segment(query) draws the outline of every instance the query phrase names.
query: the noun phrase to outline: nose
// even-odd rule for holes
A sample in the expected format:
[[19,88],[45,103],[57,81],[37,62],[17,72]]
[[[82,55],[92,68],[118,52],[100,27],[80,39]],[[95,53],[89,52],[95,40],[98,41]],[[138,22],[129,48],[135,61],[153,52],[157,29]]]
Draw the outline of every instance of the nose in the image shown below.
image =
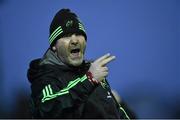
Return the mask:
[[71,37],[71,44],[73,45],[77,45],[79,40],[78,39],[74,33]]

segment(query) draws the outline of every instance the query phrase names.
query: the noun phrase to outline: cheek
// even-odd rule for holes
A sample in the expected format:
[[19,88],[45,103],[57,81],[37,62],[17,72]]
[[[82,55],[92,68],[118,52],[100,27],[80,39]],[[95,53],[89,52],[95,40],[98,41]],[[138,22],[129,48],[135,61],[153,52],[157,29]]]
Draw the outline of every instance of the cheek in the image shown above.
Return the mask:
[[82,44],[82,47],[84,51],[86,47],[86,42],[85,40]]
[[68,51],[66,47],[64,46],[59,46],[57,50],[58,55],[64,57],[66,57],[68,53]]

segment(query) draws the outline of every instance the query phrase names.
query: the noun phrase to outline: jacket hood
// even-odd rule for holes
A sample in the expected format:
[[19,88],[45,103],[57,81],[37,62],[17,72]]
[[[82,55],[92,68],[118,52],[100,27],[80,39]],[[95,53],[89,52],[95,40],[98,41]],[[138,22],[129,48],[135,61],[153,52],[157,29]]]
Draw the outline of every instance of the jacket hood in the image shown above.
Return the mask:
[[[50,67],[55,68],[54,66],[57,66],[55,65],[59,66],[64,69],[69,69],[69,67],[62,62],[55,54],[51,49],[48,49],[45,53],[43,57],[41,58],[36,59],[31,61],[29,65],[29,69],[28,70],[27,75],[29,82],[33,83],[31,82],[35,80],[35,79],[40,77],[41,75],[46,74],[47,74],[46,71],[47,73],[47,69],[50,68]],[[46,67],[48,64],[48,68],[47,67]]]
[[66,67],[65,66],[67,67],[57,56],[51,49],[48,49],[44,55],[40,63],[40,65],[48,64],[53,65],[58,65]]

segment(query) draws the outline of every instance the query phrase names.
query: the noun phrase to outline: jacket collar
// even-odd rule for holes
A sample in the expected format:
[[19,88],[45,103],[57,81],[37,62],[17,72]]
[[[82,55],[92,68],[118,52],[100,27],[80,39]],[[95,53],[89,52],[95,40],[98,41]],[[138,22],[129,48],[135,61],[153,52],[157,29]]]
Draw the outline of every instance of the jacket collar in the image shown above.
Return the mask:
[[82,65],[81,65],[78,67],[69,66],[63,63],[59,57],[49,48],[48,49],[43,56],[40,63],[40,67],[42,65],[50,64],[51,65],[57,65],[61,67],[62,69],[69,70],[73,70],[81,68],[81,67],[87,62],[83,61]]

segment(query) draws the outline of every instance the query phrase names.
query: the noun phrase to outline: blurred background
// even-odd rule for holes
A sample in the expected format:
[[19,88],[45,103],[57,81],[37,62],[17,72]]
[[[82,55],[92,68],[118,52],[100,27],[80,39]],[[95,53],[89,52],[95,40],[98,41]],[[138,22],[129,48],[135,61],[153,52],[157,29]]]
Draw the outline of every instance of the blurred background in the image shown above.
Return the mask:
[[29,106],[30,90],[30,84],[28,81],[26,75],[30,60],[41,57],[49,46],[48,42],[49,30],[49,26],[53,17],[58,10],[64,8],[69,8],[79,16],[84,24],[86,29],[88,38],[86,56],[87,59],[95,59],[108,52],[116,56],[116,60],[109,64],[110,74],[109,72],[108,80],[112,88],[116,90],[124,101],[128,104],[129,108],[136,114],[137,118],[180,118],[180,40],[180,0],[97,0],[32,0],[0,0],[0,86],[1,95],[0,100],[0,118],[31,118]]

